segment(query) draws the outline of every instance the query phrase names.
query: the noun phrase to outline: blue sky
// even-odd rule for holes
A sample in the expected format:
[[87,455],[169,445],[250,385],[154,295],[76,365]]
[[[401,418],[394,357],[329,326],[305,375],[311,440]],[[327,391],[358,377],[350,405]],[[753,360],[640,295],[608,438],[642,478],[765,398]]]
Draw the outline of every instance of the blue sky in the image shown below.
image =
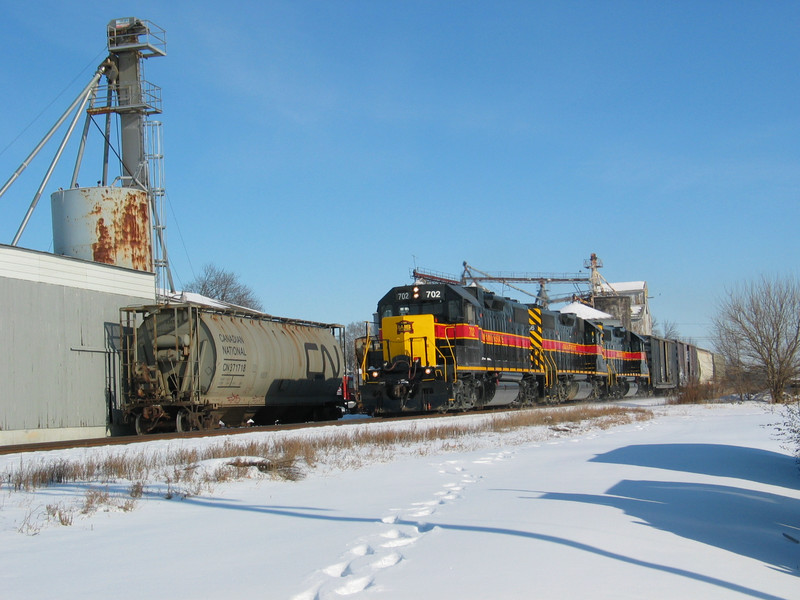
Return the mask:
[[[6,180],[84,85],[105,56],[105,26],[112,18],[130,16],[150,20],[167,31],[167,56],[146,61],[146,79],[162,87],[169,249],[176,284],[187,283],[209,262],[239,274],[272,314],[344,323],[370,319],[378,300],[391,287],[408,283],[413,266],[460,275],[463,260],[485,271],[578,272],[593,251],[604,261],[603,275],[610,281],[647,280],[655,318],[676,323],[680,333],[705,344],[716,301],[731,287],[762,275],[797,275],[800,217],[800,3],[792,1],[599,1],[569,2],[322,1],[232,2],[39,2],[4,6],[4,57],[0,62],[5,99],[0,119],[0,180]],[[0,242],[10,244],[56,148],[53,142],[0,201]],[[76,151],[67,152],[69,165],[58,169],[19,245],[42,250],[51,248],[49,192],[68,184]],[[100,158],[86,157],[79,182],[85,186],[100,178]]]

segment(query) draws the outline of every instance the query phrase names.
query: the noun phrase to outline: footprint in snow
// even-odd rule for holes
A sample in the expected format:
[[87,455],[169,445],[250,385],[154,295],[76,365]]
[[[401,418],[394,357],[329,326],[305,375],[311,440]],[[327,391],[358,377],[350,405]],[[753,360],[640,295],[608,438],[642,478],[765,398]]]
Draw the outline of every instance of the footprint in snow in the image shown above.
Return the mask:
[[403,558],[399,553],[394,552],[382,557],[369,565],[375,569],[382,569],[386,568],[391,567],[399,563]]
[[363,577],[353,578],[349,580],[342,586],[335,589],[335,593],[345,596],[355,594],[364,590],[371,585],[373,580],[371,576],[367,576]]
[[382,537],[387,538],[394,539],[398,538],[403,537],[404,534],[398,529],[393,529],[388,531],[381,534]]
[[406,546],[412,544],[417,541],[418,537],[411,537],[397,529],[392,529],[392,530],[382,533],[381,536],[388,539],[386,543],[382,544],[382,548],[396,548]]
[[319,600],[318,591],[317,587],[312,589],[307,590],[291,597],[291,600]]
[[356,556],[364,556],[373,554],[374,550],[367,544],[360,544],[350,549],[350,553]]
[[342,562],[331,565],[327,567],[322,570],[326,575],[333,577],[343,577],[350,574],[350,562]]
[[407,546],[412,544],[416,542],[418,538],[414,537],[405,537],[388,541],[381,546],[384,548],[397,548]]
[[425,533],[432,530],[435,526],[428,523],[423,522],[419,522],[416,526],[417,532],[421,534]]

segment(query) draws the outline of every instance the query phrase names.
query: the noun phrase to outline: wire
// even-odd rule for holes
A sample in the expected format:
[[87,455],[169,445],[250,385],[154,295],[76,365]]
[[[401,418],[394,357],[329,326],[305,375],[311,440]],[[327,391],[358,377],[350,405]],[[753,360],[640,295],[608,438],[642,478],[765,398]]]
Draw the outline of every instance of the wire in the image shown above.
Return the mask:
[[23,134],[27,132],[58,99],[65,94],[70,87],[81,77],[83,77],[86,70],[90,69],[93,65],[97,63],[98,57],[106,53],[106,47],[100,52],[83,68],[75,76],[47,105],[43,107],[41,111],[20,131],[18,135],[11,140],[0,152],[0,157],[23,136]]
[[[193,280],[197,280],[197,276],[194,270],[193,265],[180,228],[169,194],[165,194],[165,196],[177,230],[190,270],[192,273]],[[180,276],[176,274],[181,283],[181,287],[186,287]]]

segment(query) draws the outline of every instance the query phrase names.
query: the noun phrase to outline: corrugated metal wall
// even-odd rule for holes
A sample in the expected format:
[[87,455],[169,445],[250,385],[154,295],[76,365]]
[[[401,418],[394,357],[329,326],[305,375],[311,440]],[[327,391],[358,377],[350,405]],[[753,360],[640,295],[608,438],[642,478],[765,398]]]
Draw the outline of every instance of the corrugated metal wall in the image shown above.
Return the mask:
[[118,359],[116,348],[120,306],[154,302],[154,274],[136,271],[7,246],[0,246],[0,342],[2,349],[0,364],[0,444],[105,435],[109,420],[109,396],[113,404],[119,393]]

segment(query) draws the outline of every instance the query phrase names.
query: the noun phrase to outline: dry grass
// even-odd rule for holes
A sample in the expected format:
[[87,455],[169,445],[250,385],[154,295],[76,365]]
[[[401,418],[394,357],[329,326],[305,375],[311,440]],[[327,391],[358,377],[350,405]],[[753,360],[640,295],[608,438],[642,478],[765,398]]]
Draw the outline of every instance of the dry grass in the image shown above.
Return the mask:
[[706,384],[693,384],[680,389],[677,395],[669,399],[669,404],[699,404],[713,401],[721,397],[724,392],[721,387],[712,383]]
[[49,519],[53,519],[63,526],[67,526],[72,525],[73,519],[73,511],[69,508],[61,504],[57,504],[53,505],[47,505],[46,510]]
[[522,411],[515,413],[508,413],[493,420],[493,431],[505,431],[525,427],[546,426],[555,427],[565,424],[575,425],[584,422],[590,422],[594,426],[604,429],[633,422],[643,421],[652,418],[652,412],[645,409],[616,407],[616,406],[585,406],[566,409],[561,409]]
[[[88,514],[104,506],[112,506],[126,510],[132,509],[136,501],[146,495],[145,481],[163,481],[166,485],[165,497],[197,495],[219,483],[259,475],[292,481],[301,479],[304,468],[313,468],[323,459],[333,459],[335,468],[356,468],[369,461],[393,456],[399,448],[417,448],[420,453],[430,452],[433,445],[440,451],[460,448],[460,440],[483,434],[501,434],[516,430],[545,427],[557,432],[572,431],[583,424],[604,428],[652,418],[652,412],[642,409],[586,406],[578,407],[528,410],[502,413],[483,419],[449,419],[442,424],[427,422],[414,426],[390,427],[344,427],[319,435],[265,436],[243,440],[228,438],[222,442],[200,447],[185,447],[159,452],[141,451],[93,457],[78,461],[60,459],[43,462],[21,462],[18,467],[0,475],[0,483],[15,491],[31,491],[43,487],[70,483],[106,485],[88,488],[80,513]],[[72,513],[60,505],[47,506],[48,517],[62,524],[72,524]],[[107,486],[121,481],[130,482],[127,499],[110,494]]]

